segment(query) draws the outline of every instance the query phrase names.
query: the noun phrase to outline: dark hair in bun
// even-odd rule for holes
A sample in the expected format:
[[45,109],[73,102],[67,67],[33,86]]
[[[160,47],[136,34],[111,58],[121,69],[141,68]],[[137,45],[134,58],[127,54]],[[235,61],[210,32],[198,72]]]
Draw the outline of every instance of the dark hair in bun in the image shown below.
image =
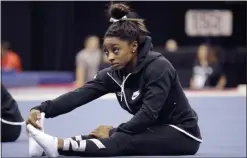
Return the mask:
[[121,3],[116,3],[118,4],[112,4],[109,9],[109,15],[113,18],[117,19],[121,19],[122,17],[126,15],[130,12],[130,8],[126,5]]
[[[131,9],[129,6],[123,3],[114,3],[116,4],[111,3],[111,4],[109,7],[108,13],[110,17],[116,20],[118,20],[111,24],[105,34],[105,37],[117,37],[123,40],[133,41],[137,40],[139,43],[140,36],[144,36],[148,34],[149,33],[144,23],[144,20],[139,18],[138,14],[132,10]],[[123,18],[125,16],[128,18]]]

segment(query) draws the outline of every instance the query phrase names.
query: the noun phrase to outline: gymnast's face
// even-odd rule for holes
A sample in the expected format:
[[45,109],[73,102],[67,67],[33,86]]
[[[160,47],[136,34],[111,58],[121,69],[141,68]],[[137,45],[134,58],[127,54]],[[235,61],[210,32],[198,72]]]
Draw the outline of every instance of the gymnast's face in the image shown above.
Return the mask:
[[137,41],[132,42],[125,40],[121,40],[120,38],[114,37],[105,37],[103,45],[103,49],[106,56],[108,60],[111,64],[113,69],[118,70],[124,68],[136,58],[138,43],[137,45]]

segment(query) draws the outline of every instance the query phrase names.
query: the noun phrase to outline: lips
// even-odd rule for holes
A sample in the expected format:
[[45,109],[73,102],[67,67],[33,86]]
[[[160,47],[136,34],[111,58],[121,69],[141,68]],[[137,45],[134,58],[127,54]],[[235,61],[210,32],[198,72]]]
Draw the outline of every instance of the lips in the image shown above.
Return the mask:
[[119,64],[115,63],[111,64],[111,65],[113,68],[118,67]]

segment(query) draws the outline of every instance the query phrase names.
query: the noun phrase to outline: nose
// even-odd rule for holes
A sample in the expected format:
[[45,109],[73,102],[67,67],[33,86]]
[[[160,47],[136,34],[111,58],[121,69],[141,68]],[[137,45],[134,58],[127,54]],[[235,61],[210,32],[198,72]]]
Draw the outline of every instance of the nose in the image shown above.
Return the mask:
[[108,60],[112,63],[115,59],[115,58],[114,54],[110,52],[107,57]]

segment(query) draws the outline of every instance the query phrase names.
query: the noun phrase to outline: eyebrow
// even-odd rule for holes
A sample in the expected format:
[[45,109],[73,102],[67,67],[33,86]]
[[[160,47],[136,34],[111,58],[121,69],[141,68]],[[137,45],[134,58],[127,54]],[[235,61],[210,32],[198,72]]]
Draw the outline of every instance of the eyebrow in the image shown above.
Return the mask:
[[[109,44],[109,47],[118,46],[120,45],[115,43],[113,44]],[[103,44],[103,48],[105,48],[105,46],[107,45]]]

